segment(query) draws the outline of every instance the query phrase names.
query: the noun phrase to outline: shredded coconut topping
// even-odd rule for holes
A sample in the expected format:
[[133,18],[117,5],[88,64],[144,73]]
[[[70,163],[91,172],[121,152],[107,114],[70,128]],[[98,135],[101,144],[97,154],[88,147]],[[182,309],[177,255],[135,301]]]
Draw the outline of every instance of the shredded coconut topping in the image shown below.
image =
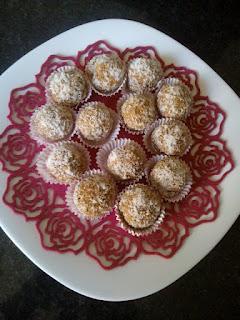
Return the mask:
[[165,83],[162,86],[158,93],[157,98],[157,100],[158,108],[163,117],[169,117],[179,119],[185,119],[189,113],[192,100],[190,93],[184,85],[178,84],[173,85]]
[[166,123],[161,124],[153,130],[151,137],[152,143],[155,148],[160,152],[162,152],[168,155],[173,155],[182,156],[191,144],[192,140],[190,131],[184,123],[179,120],[173,120]]
[[135,92],[142,92],[147,90],[148,91],[154,89],[161,78],[162,76],[162,72],[160,64],[157,60],[146,58],[141,57],[133,59],[129,62],[128,67],[128,87],[130,91]]
[[129,129],[138,130],[143,130],[157,119],[157,110],[155,104],[155,99],[150,95],[137,94],[133,95],[129,95],[122,105],[121,108],[121,114],[124,122]]
[[34,129],[39,136],[52,142],[58,141],[63,139],[67,137],[72,132],[74,125],[74,117],[71,110],[65,106],[56,106],[49,104],[47,104],[38,109],[33,115],[32,120],[31,118],[32,125]]
[[87,169],[87,160],[84,153],[78,146],[73,143],[69,142],[65,142],[60,145],[55,147],[50,154],[46,162],[46,166],[49,171],[59,182],[68,183],[76,179],[80,178],[81,174]]
[[116,196],[116,187],[114,182],[109,177],[98,174],[87,177],[82,180],[76,185],[73,196],[73,200],[76,206],[80,212],[85,216],[91,218],[95,218],[100,217],[107,213],[107,212],[111,210],[114,205],[115,200]]
[[160,213],[161,207],[161,198],[159,194],[149,186],[142,184],[137,184],[132,186],[125,189],[121,196],[119,203],[119,209],[123,216],[126,222],[131,226],[135,228],[146,228],[153,225]]
[[59,104],[70,105],[75,105],[84,99],[85,99],[88,93],[88,85],[83,72],[75,67],[70,69],[66,69],[58,70],[54,72],[50,76],[48,82],[49,91],[52,98],[55,102]]
[[94,57],[89,61],[86,67],[86,72],[88,73],[92,83],[95,88],[100,91],[107,93],[115,91],[122,83],[124,78],[125,72],[125,68],[123,63],[117,55],[113,54],[102,54]]
[[110,153],[107,160],[107,166],[109,170],[117,179],[122,180],[135,179],[139,177],[142,173],[144,169],[144,165],[145,157],[144,153],[141,147],[134,143],[129,142],[124,145],[120,147],[113,149]]
[[168,197],[172,197],[178,194],[182,189],[185,185],[190,174],[190,170],[187,164],[182,160],[175,157],[167,157],[161,160],[160,160],[155,164],[150,173],[150,181],[153,186],[157,188],[162,195]]
[[100,141],[105,139],[109,135],[113,128],[114,122],[112,115],[108,108],[102,103],[98,102],[97,103],[93,102],[95,103],[90,103],[80,109],[77,119],[76,124],[76,129],[78,129],[84,138],[91,141]]

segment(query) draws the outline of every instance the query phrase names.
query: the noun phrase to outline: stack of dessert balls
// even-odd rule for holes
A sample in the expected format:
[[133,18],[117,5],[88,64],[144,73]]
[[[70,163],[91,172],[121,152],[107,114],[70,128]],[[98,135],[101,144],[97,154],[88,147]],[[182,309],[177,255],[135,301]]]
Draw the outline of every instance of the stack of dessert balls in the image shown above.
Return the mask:
[[[190,150],[192,142],[191,134],[185,122],[190,112],[192,97],[187,87],[178,78],[164,78],[159,60],[143,57],[134,58],[127,63],[123,62],[115,53],[97,54],[90,59],[83,70],[74,66],[60,67],[51,73],[46,82],[46,104],[37,108],[30,118],[30,134],[44,148],[38,156],[36,165],[39,173],[47,183],[66,185],[66,204],[72,212],[80,217],[98,220],[111,213],[115,214],[122,228],[136,236],[146,235],[158,229],[164,219],[164,203],[179,201],[189,192],[191,185],[191,172],[185,161],[180,158]],[[110,107],[99,101],[89,101],[92,91],[102,96],[108,97],[118,93],[120,97],[116,105]],[[90,148],[97,149],[96,162],[99,169],[91,169]],[[133,139],[116,139],[121,129],[132,134]],[[142,146],[134,140],[134,135],[142,135]],[[146,183],[139,182],[145,175]]]

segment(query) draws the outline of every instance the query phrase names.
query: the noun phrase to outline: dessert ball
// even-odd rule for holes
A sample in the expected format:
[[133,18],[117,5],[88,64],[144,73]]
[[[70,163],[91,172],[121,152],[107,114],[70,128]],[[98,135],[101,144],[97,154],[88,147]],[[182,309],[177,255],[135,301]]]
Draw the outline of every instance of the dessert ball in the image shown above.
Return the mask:
[[51,104],[46,104],[36,110],[32,116],[30,123],[32,133],[34,133],[34,137],[38,137],[39,139],[44,140],[48,142],[56,142],[64,139],[68,137],[72,132],[74,128],[74,124],[75,120],[72,111],[68,107],[60,105],[58,106]]
[[110,173],[118,180],[133,180],[139,178],[143,174],[144,170],[145,156],[144,152],[141,147],[137,143],[129,141],[125,144],[112,150],[109,154],[107,160],[107,167]]
[[80,109],[77,117],[76,124],[76,128],[80,133],[83,138],[92,142],[100,142],[106,139],[112,131],[114,124],[114,120],[111,112],[108,107],[106,107],[103,103],[99,102],[93,102],[87,104]]
[[151,187],[140,183],[132,186],[128,187],[122,192],[118,206],[119,211],[128,225],[134,228],[139,229],[147,228],[154,224],[160,214],[161,208],[161,198],[158,192]]
[[103,216],[111,210],[114,206],[115,201],[116,197],[116,186],[114,182],[111,178],[106,175],[98,174],[94,174],[89,176],[82,179],[76,186],[73,195],[73,201],[79,212],[85,217],[90,219],[99,218]]
[[135,95],[130,95],[126,97],[126,99],[121,106],[120,109],[122,120],[128,129],[136,131],[140,131],[145,130],[147,126],[151,124],[156,120],[158,115],[154,97],[149,94],[145,95],[141,94],[133,94]]
[[191,106],[192,102],[192,98],[190,93],[188,89],[184,85],[180,83],[176,84],[164,83],[161,87],[157,95],[157,104],[159,111],[163,117],[168,117],[177,119],[182,120],[186,119],[190,111]]
[[47,90],[49,95],[54,102],[58,104],[69,106],[74,106],[78,104],[86,98],[89,93],[89,85],[83,72],[79,69],[75,67],[62,67],[52,73],[47,80]]
[[132,92],[140,93],[141,92],[147,91],[151,91],[156,88],[157,84],[161,78],[162,76],[162,70],[160,64],[157,60],[148,58],[139,57],[132,60],[128,63],[128,70],[127,74],[128,84],[128,89]]
[[190,130],[188,128],[182,121],[178,120],[169,120],[161,123],[154,129],[151,135],[151,141],[152,145],[157,152],[161,152],[170,155],[183,156],[183,155],[189,147],[191,145],[192,141]]
[[46,162],[46,167],[49,172],[58,182],[63,183],[69,183],[75,180],[80,178],[80,177],[88,167],[88,160],[84,151],[82,147],[70,142],[64,142],[55,146],[49,155]]
[[165,198],[170,198],[174,197],[180,193],[186,184],[189,179],[191,175],[190,170],[187,164],[182,160],[175,157],[164,157],[163,159],[158,161],[153,167],[150,172],[149,177],[150,182],[161,194]]
[[92,58],[87,64],[85,69],[89,77],[93,87],[98,91],[102,93],[107,95],[113,93],[122,85],[125,75],[125,66],[122,60],[115,54],[101,54]]

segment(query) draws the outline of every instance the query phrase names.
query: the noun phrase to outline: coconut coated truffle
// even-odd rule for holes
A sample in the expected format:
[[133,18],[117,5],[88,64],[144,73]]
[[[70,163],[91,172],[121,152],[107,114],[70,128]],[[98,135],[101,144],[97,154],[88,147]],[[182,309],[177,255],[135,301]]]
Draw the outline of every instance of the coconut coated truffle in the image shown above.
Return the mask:
[[149,125],[153,123],[157,118],[158,114],[157,109],[155,104],[155,100],[153,96],[149,94],[145,95],[141,94],[134,94],[126,97],[126,99],[121,106],[120,109],[122,120],[126,127],[131,130],[140,131],[144,130]]
[[87,218],[91,219],[103,217],[106,214],[113,208],[115,202],[116,194],[116,187],[114,182],[111,178],[106,175],[98,174],[94,174],[84,178],[76,185],[73,196],[73,200],[75,205],[81,214]]
[[132,180],[136,179],[141,176],[144,170],[145,154],[141,147],[137,143],[129,141],[124,145],[116,148],[111,151],[108,157],[107,162],[107,167],[110,173],[118,180]]
[[157,152],[161,152],[170,155],[183,156],[183,155],[189,147],[191,145],[192,141],[190,130],[188,128],[182,121],[178,120],[170,120],[159,124],[153,131],[151,135],[151,142],[154,148]]
[[68,107],[60,105],[58,106],[51,104],[46,104],[35,111],[31,118],[30,123],[32,129],[34,133],[34,136],[47,141],[48,142],[56,142],[67,138],[72,132],[74,128],[74,120],[75,122],[74,116],[72,112]]
[[127,188],[122,192],[118,206],[119,210],[127,224],[133,228],[142,229],[149,227],[154,224],[158,217],[160,213],[161,209],[161,198],[158,192],[150,186],[138,183]]
[[191,94],[187,88],[183,84],[179,83],[177,84],[163,83],[157,95],[157,104],[159,111],[163,117],[168,117],[176,119],[182,120],[186,119],[190,111],[192,100]]
[[191,176],[190,169],[186,163],[182,160],[175,157],[164,157],[163,159],[158,161],[153,167],[150,172],[149,177],[150,182],[161,194],[165,198],[170,198],[174,197],[179,194],[186,184],[190,176]]
[[162,76],[162,70],[160,64],[157,60],[143,57],[139,57],[129,61],[128,66],[127,78],[128,82],[128,89],[132,92],[138,93],[140,92],[151,91],[156,88],[157,85]]
[[58,181],[64,183],[69,183],[75,180],[80,178],[80,177],[84,172],[87,168],[88,164],[88,160],[82,148],[74,143],[70,142],[64,142],[55,146],[49,155],[46,162],[46,166],[50,174]]

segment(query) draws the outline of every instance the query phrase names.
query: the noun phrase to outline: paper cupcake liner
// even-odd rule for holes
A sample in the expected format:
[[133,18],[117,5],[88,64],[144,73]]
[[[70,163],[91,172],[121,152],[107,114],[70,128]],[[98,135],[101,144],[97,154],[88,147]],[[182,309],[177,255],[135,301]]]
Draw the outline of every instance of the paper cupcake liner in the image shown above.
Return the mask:
[[108,169],[107,166],[107,160],[110,153],[113,149],[123,146],[130,142],[135,144],[142,152],[143,158],[146,159],[146,156],[144,151],[142,147],[138,143],[133,140],[129,139],[118,139],[112,141],[100,148],[96,156],[96,161],[99,168],[110,175],[118,182],[123,184],[127,184],[132,182],[136,182],[140,180],[144,175],[144,169],[143,171],[136,179],[124,180],[117,179]]
[[[144,133],[146,129],[140,130],[134,130],[127,127],[125,123],[121,114],[121,107],[126,100],[130,97],[139,94],[137,93],[126,93],[122,97],[121,96],[117,102],[117,111],[120,121],[120,123],[123,129],[127,132],[133,135],[139,135],[144,134]],[[151,95],[154,99],[154,95],[150,93],[146,93],[147,95]],[[158,110],[157,111],[158,113]]]
[[[131,93],[141,94],[154,93],[158,90],[158,84],[161,80],[163,76],[163,70],[160,64],[161,70],[161,72],[160,79],[155,86],[150,87],[146,89],[139,90],[135,92],[131,91],[128,86],[128,76],[127,79],[126,84],[123,90],[126,94]],[[140,56],[129,60],[127,63],[127,69],[130,62],[139,58],[143,58],[144,57]],[[152,60],[156,60],[157,59],[151,58]]]
[[[68,185],[72,183],[73,182],[61,182],[56,179],[49,171],[46,165],[46,162],[48,158],[51,153],[55,148],[64,144],[73,144],[77,146],[83,153],[86,159],[86,169],[85,171],[89,170],[90,164],[91,162],[90,155],[86,148],[80,144],[76,142],[68,141],[62,141],[64,142],[60,142],[53,145],[49,145],[44,149],[41,151],[37,159],[36,166],[37,171],[40,176],[42,177],[45,182],[51,184],[55,184]],[[78,180],[81,178],[79,177],[74,179],[72,180]]]
[[[192,179],[192,175],[190,173],[189,177],[188,177],[185,185],[179,193],[173,197],[167,197],[163,195],[162,194],[163,199],[169,202],[173,203],[178,202],[184,199],[189,193],[191,189],[193,181]],[[158,161],[170,156],[164,155],[155,155],[147,161],[145,169],[145,177],[148,183],[150,184],[149,177],[150,172],[153,167]]]
[[91,176],[98,174],[105,176],[107,174],[98,169],[94,169],[86,172],[81,176],[80,180],[77,181],[69,185],[66,191],[65,196],[65,200],[66,204],[71,212],[72,212],[78,217],[97,222],[98,221],[99,221],[103,218],[111,214],[115,206],[116,199],[117,195],[117,186],[115,185],[116,190],[115,191],[116,193],[115,200],[111,208],[107,211],[100,217],[96,218],[91,218],[86,216],[82,213],[79,210],[76,206],[73,199],[73,196],[76,185],[82,181],[84,179]]
[[[147,151],[153,154],[157,154],[162,153],[152,144],[151,139],[152,132],[155,131],[153,130],[159,126],[159,125],[168,124],[172,122],[178,122],[181,120],[176,120],[172,118],[162,118],[157,120],[146,129],[143,138],[143,144]],[[190,150],[193,143],[193,142],[192,138],[191,141],[188,147],[185,151],[182,156],[186,155],[189,151]]]
[[[100,90],[96,88],[92,82],[91,78],[87,71],[86,70],[87,64],[85,67],[85,73],[88,78],[89,82],[91,85],[93,91],[99,95],[105,97],[109,97],[114,95],[118,93],[122,89],[125,84],[127,77],[127,69],[126,64],[123,60],[118,57],[122,62],[124,67],[124,69],[123,76],[116,89],[111,92],[105,92]],[[88,62],[89,63],[91,60]],[[94,58],[93,56],[92,58]]]
[[188,88],[184,82],[177,78],[173,77],[168,77],[170,78],[164,78],[159,81],[157,85],[157,89],[156,91],[157,95],[158,93],[161,88],[163,84],[168,84],[173,86],[181,84],[180,85],[186,88],[186,89],[189,93],[192,99],[189,109],[189,110],[184,119],[181,120],[184,121],[185,121],[188,116],[190,115],[193,104],[194,103],[190,89]]
[[[33,123],[32,123],[34,118],[39,110],[45,106],[49,104],[50,103],[45,103],[47,104],[41,105],[41,106],[36,108],[31,116],[29,124],[29,133],[32,139],[33,139],[40,145],[48,145],[52,144],[52,145],[62,141],[69,140],[72,136],[75,130],[75,128],[76,114],[74,110],[70,109],[73,115],[74,120],[72,129],[69,134],[62,138],[55,141],[53,141],[49,140],[44,137],[40,136],[34,127]],[[57,109],[58,107],[55,103],[56,107]]]
[[148,227],[143,229],[137,228],[135,228],[129,225],[125,220],[123,216],[118,207],[119,203],[120,200],[123,193],[126,189],[130,189],[136,184],[134,183],[125,188],[118,196],[115,207],[115,212],[116,218],[119,223],[121,228],[128,232],[130,234],[137,237],[146,236],[158,230],[164,219],[165,215],[166,215],[164,206],[162,204],[159,215],[154,224]]
[[[84,76],[87,83],[88,88],[87,96],[83,99],[82,99],[75,105],[70,106],[68,103],[66,106],[73,107],[78,107],[80,103],[82,103],[88,101],[91,96],[92,92],[92,88],[88,78],[84,72],[80,69],[75,66],[71,66],[67,65],[69,66],[63,66],[58,68],[51,73],[48,77],[46,81],[45,90],[45,94],[47,102],[51,102],[52,103],[57,104],[50,94],[49,85],[50,82],[54,75],[60,71],[67,71],[76,69],[77,70],[81,72]],[[62,105],[66,105],[64,104],[62,104]]]
[[78,113],[79,114],[82,110],[90,105],[93,105],[104,104],[105,108],[106,106],[110,112],[112,116],[114,121],[112,130],[108,136],[108,137],[103,140],[99,142],[95,142],[87,139],[83,137],[79,130],[75,127],[75,129],[72,135],[73,136],[76,134],[79,139],[85,146],[93,148],[98,148],[117,138],[118,135],[120,131],[120,125],[119,118],[116,112],[115,112],[103,103],[96,101],[92,101],[94,102],[89,102],[85,104],[82,106],[81,107]]

